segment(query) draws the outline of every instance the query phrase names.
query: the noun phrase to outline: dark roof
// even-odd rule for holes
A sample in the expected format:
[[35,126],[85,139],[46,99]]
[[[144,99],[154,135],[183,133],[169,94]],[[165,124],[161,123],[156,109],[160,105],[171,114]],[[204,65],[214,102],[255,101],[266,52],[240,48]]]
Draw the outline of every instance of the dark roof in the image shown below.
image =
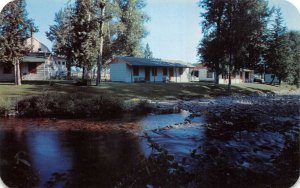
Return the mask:
[[167,60],[155,59],[147,58],[129,57],[117,57],[113,59],[111,63],[122,62],[129,64],[127,65],[136,66],[148,66],[165,67],[183,67],[181,68],[193,67],[193,66],[181,63],[172,61],[172,62]]
[[207,67],[203,64],[197,64],[195,67],[196,70],[203,69],[207,69]]

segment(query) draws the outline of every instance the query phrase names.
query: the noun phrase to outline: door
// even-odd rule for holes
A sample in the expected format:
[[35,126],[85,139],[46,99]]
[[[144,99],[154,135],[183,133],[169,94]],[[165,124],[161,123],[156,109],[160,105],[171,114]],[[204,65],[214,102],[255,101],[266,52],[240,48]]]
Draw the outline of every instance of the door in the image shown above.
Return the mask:
[[169,68],[169,80],[172,81],[174,76],[174,69],[173,68]]
[[145,69],[145,81],[150,81],[150,69],[151,68],[147,67]]

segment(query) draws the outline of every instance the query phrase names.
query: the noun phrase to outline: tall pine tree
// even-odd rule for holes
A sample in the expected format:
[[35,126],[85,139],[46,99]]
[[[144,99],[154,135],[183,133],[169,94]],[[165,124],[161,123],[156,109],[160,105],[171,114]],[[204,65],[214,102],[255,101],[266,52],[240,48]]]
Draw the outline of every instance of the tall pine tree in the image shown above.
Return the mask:
[[153,58],[153,54],[148,43],[147,42],[144,52],[144,57],[147,58]]
[[264,58],[265,60],[267,71],[275,75],[272,80],[271,83],[272,84],[274,80],[275,76],[277,76],[279,80],[279,84],[280,84],[282,80],[286,78],[288,74],[287,70],[288,64],[289,64],[291,60],[289,44],[286,27],[284,26],[284,22],[281,11],[279,8],[275,10],[274,20],[271,27],[270,32],[268,36],[267,43],[267,47]]
[[287,34],[290,51],[290,56],[287,67],[287,76],[285,80],[287,83],[292,84],[296,84],[299,89],[300,85],[300,32],[298,31],[291,31]]

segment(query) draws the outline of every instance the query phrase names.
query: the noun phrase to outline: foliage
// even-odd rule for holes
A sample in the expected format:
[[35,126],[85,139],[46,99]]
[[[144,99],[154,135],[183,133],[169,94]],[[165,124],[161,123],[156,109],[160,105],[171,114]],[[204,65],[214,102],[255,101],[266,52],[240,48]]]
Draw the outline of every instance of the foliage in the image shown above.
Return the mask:
[[116,29],[114,33],[113,40],[112,49],[115,55],[136,56],[143,57],[143,52],[141,44],[142,38],[146,37],[147,33],[143,23],[149,19],[145,12],[141,11],[146,5],[144,0],[114,0],[113,3],[113,18],[111,22]]
[[[287,34],[287,30],[285,26],[284,27],[284,23],[280,9],[276,9],[275,12],[275,18],[272,24],[272,26],[269,32],[267,42],[267,48],[265,54],[265,62],[267,71],[274,74],[278,77],[280,83],[283,79],[287,78],[288,72],[288,68],[292,61],[290,53],[289,43]],[[273,79],[271,83],[272,83],[274,79]]]
[[79,66],[83,68],[83,79],[86,79],[86,75],[88,71],[89,71],[95,66],[97,57],[97,50],[99,45],[97,41],[98,41],[97,28],[97,24],[95,20],[95,16],[96,16],[93,12],[93,3],[89,0],[77,0],[75,3],[74,14],[71,21],[71,24],[73,28],[73,41],[72,46],[74,53],[76,61]]
[[215,84],[218,84],[219,80],[218,78],[224,69],[224,66],[222,66],[222,62],[224,61],[225,55],[223,39],[221,35],[221,27],[224,20],[223,16],[225,8],[225,1],[220,1],[204,0],[199,2],[199,6],[206,11],[200,15],[205,19],[202,22],[202,29],[204,33],[204,39],[200,42],[198,50],[198,55],[207,67],[211,69],[215,72]]
[[[228,75],[229,80],[228,85],[230,90],[231,80],[231,74],[243,68],[249,68],[261,61],[259,60],[262,53],[263,36],[267,25],[267,19],[269,15],[266,0],[254,0],[256,1],[248,0],[240,1],[236,0],[222,1],[202,0],[199,5],[206,11],[200,15],[205,19],[202,23],[202,28],[205,34],[203,39],[199,46],[198,53],[205,65],[207,66],[215,72],[217,76],[224,72]],[[216,79],[216,85],[218,79]]]
[[292,84],[298,84],[298,87],[300,87],[299,85],[300,81],[300,42],[300,32],[298,31],[291,31],[289,32],[288,33],[288,39],[290,51],[291,60],[287,67],[287,72],[288,74],[285,80],[287,83]]
[[152,112],[154,109],[153,105],[148,102],[148,100],[139,100],[141,101],[137,101],[139,102],[133,106],[130,111],[136,114],[146,114]]
[[[147,34],[144,24],[149,18],[142,10],[145,6],[144,0],[115,0],[111,1],[95,0],[76,0],[74,5],[70,5],[56,14],[55,19],[55,24],[51,26],[47,36],[54,44],[54,50],[57,54],[64,55],[68,61],[68,66],[72,64],[83,68],[83,79],[87,79],[85,74],[90,71],[95,67],[100,47],[100,33],[102,33],[103,39],[103,49],[102,58],[105,66],[112,58],[114,55],[137,56],[143,56],[142,40]],[[105,3],[106,9],[104,17],[101,14],[101,4]],[[102,31],[100,22],[104,22]]]
[[52,93],[47,93],[42,95],[25,98],[19,101],[16,108],[20,116],[29,117],[51,117],[78,118],[82,118],[89,117],[99,119],[106,119],[117,116],[122,114],[123,108],[122,103],[117,100],[110,98],[100,96],[98,97],[88,97],[83,95],[77,94],[71,94],[71,95]]
[[53,50],[57,55],[61,55],[65,57],[67,61],[66,65],[68,70],[68,74],[67,77],[70,78],[70,75],[71,67],[74,63],[73,42],[73,37],[72,33],[73,27],[71,24],[72,17],[74,13],[74,8],[73,10],[71,6],[69,6],[56,13],[55,16],[55,24],[50,26],[49,31],[50,32],[46,32],[46,34],[48,39],[53,42]]

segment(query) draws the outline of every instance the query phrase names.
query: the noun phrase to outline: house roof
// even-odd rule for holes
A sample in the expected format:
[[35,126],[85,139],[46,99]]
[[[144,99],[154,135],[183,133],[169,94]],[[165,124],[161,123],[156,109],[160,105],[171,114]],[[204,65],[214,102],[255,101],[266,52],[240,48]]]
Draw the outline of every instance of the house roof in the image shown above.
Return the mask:
[[155,59],[147,58],[129,57],[125,56],[127,57],[117,57],[113,59],[111,63],[125,63],[131,66],[149,66],[154,67],[152,66],[159,67],[176,67],[178,68],[183,67],[181,68],[194,67],[192,66],[187,64],[183,64],[183,62],[180,62],[176,61],[176,62],[168,60]]
[[203,69],[207,69],[207,67],[203,64],[197,64],[195,67],[196,70]]
[[47,46],[42,43],[37,39],[35,37],[31,37],[27,39],[26,38],[25,45],[26,46],[30,48],[32,48],[31,52],[45,52],[50,53],[50,51]]
[[39,57],[31,56],[24,56],[22,60],[22,62],[40,62],[44,63],[48,58]]

